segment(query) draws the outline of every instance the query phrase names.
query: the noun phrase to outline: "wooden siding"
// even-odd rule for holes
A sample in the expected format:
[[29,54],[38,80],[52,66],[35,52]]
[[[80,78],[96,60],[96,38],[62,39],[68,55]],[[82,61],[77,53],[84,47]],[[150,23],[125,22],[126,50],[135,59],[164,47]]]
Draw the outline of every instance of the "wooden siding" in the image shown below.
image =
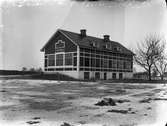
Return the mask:
[[55,43],[59,41],[57,40],[61,40],[65,42],[65,48],[61,50],[64,52],[72,52],[77,51],[77,46],[73,43],[67,38],[65,37],[67,36],[65,36],[59,32],[57,32],[50,40],[45,48],[45,54],[52,54],[56,52],[55,47]]

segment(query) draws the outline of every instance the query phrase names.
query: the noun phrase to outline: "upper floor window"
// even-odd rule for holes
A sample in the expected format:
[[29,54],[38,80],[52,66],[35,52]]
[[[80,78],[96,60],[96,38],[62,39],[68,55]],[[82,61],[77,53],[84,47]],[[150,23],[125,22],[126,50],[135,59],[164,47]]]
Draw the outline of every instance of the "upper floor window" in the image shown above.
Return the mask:
[[114,47],[114,51],[122,52],[121,51],[123,50],[119,47]]
[[97,43],[95,42],[90,42],[90,45],[93,47],[97,47]]
[[112,45],[111,47],[111,43],[108,43],[107,45],[107,49],[111,49]]
[[103,45],[103,48],[106,49],[107,47],[107,45]]

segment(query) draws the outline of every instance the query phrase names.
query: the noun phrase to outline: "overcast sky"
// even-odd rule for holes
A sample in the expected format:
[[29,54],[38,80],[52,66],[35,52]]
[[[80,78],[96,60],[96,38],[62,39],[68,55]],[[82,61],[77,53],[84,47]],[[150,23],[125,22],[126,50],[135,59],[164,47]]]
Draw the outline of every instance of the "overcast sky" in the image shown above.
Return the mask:
[[20,69],[23,67],[43,67],[43,53],[39,51],[43,46],[53,34],[59,28],[76,32],[79,32],[81,28],[87,29],[87,34],[98,37],[103,37],[104,34],[109,34],[112,40],[118,41],[124,45],[128,48],[132,48],[134,49],[137,43],[143,40],[145,36],[149,34],[156,33],[167,37],[167,11],[164,0],[149,0],[142,2],[131,0],[125,0],[127,2],[122,2],[123,0],[119,0],[120,2],[110,2],[106,1],[92,2],[79,2],[68,0],[61,0],[34,2],[28,0],[21,3],[16,1],[14,2],[2,2],[1,5],[0,18],[1,16],[0,24],[0,38],[1,42],[0,51],[0,69]]

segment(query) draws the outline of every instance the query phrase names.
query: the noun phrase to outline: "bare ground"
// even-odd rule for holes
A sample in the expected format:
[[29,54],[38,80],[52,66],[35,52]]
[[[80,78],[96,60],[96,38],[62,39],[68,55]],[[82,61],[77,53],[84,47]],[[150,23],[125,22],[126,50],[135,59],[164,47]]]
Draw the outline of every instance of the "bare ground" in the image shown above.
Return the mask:
[[[77,126],[93,126],[91,125],[100,126],[149,126],[165,126],[167,119],[165,120],[167,113],[167,85],[163,84],[148,84],[116,83],[92,82],[64,82],[60,81],[32,80],[10,79],[8,80],[1,80],[0,85],[0,125],[5,126],[61,126],[65,122],[70,125]],[[116,106],[100,106],[94,105],[98,102],[104,98],[111,98],[116,101]]]

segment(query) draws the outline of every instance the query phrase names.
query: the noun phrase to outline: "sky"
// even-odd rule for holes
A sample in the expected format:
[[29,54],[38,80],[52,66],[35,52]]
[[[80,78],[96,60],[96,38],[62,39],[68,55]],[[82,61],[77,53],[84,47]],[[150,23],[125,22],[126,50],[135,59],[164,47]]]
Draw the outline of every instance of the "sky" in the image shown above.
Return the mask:
[[86,1],[82,2],[77,2],[74,0],[52,0],[48,1],[44,0],[29,0],[15,1],[10,0],[1,2],[0,15],[0,69],[22,69],[23,66],[29,68],[33,67],[37,68],[42,67],[43,69],[43,53],[39,51],[48,40],[56,31],[59,28],[76,32],[78,32],[83,28],[87,29],[87,34],[93,36],[100,37],[102,38],[104,34],[109,34],[111,39],[119,42],[125,46],[130,49],[135,49],[137,44],[138,43],[144,40],[145,37],[150,34],[158,34],[167,38],[167,9],[164,0],[142,0],[142,2],[138,0],[120,0],[117,2],[106,1],[90,2]]

